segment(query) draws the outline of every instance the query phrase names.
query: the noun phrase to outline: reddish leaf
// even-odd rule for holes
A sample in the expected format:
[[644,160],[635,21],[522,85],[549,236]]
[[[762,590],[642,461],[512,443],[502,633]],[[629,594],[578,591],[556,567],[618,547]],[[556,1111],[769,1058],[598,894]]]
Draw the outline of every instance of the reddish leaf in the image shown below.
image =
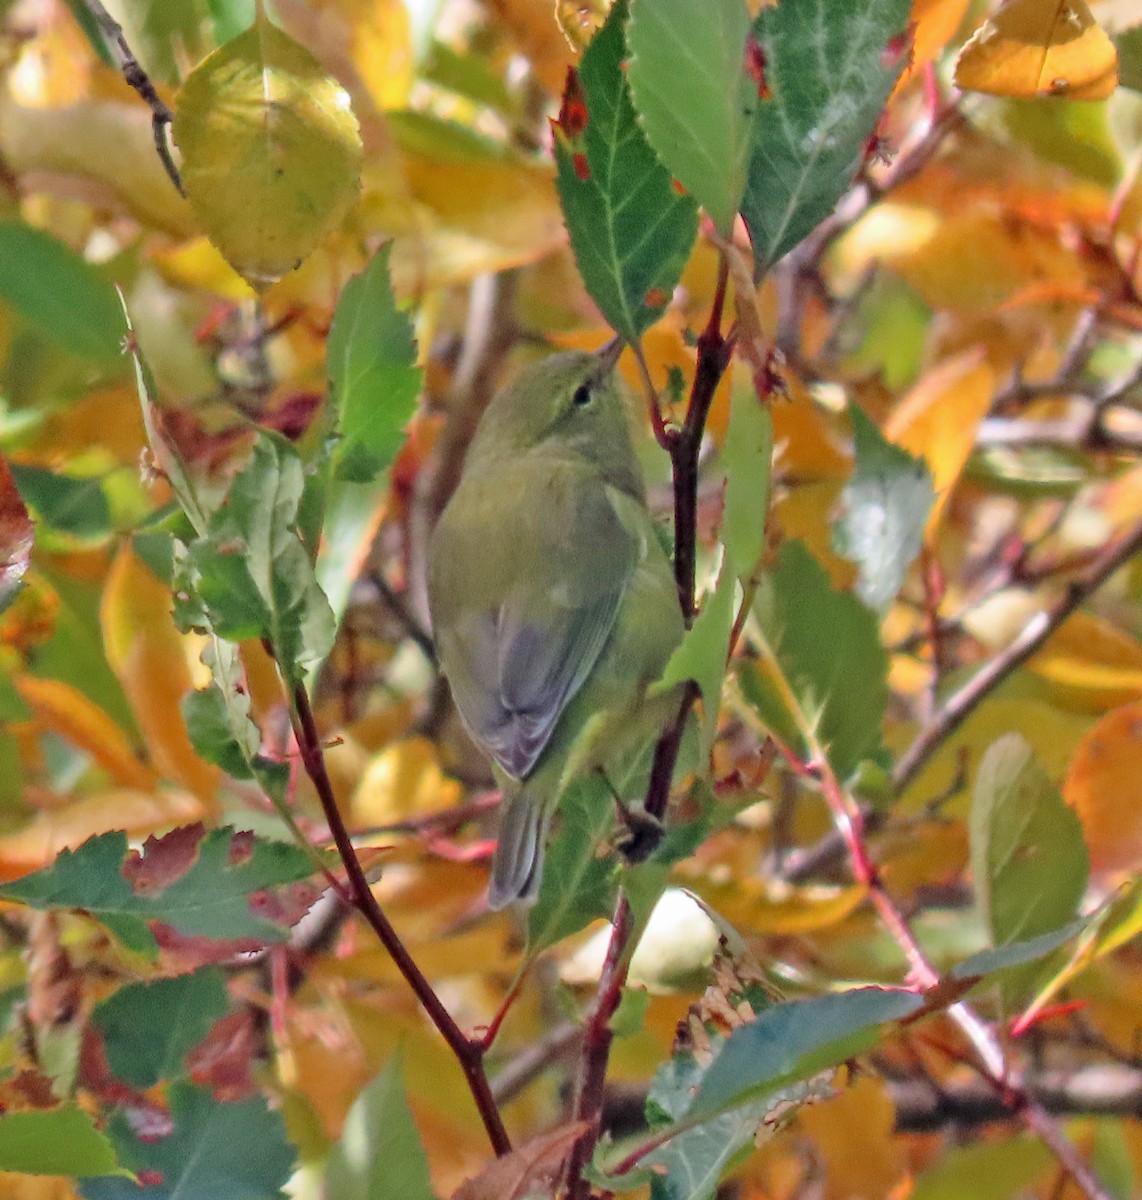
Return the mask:
[[149,836],[144,843],[142,853],[132,850],[122,867],[122,874],[136,894],[148,895],[163,891],[185,875],[197,859],[199,844],[205,834],[205,827],[200,821],[191,825],[180,827],[161,837]]
[[556,123],[563,135],[570,140],[574,140],[582,136],[587,126],[589,117],[586,99],[577,70],[573,67],[568,67],[566,81],[559,114]]
[[4,458],[0,455],[0,610],[4,609],[15,595],[28,568],[34,537],[33,525]]
[[232,1102],[246,1098],[254,1092],[255,1084],[252,1074],[252,1065],[258,1050],[258,1037],[250,1010],[242,1008],[218,1020],[205,1040],[186,1057],[191,1080],[198,1085],[210,1087],[219,1101]]

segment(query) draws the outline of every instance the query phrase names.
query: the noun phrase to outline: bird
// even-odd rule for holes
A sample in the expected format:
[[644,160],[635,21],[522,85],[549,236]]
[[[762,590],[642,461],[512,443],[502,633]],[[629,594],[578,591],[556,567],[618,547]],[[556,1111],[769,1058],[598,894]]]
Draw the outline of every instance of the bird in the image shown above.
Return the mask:
[[676,693],[654,688],[685,629],[672,566],[647,505],[645,486],[614,369],[623,344],[617,340],[595,354],[578,351],[555,353],[528,366],[488,404],[477,425],[457,484],[429,540],[428,599],[438,658],[463,724],[489,758],[504,798],[488,893],[490,908],[534,902],[539,890],[549,823],[572,782],[599,771],[616,799],[634,800],[647,775],[632,769],[678,709]]

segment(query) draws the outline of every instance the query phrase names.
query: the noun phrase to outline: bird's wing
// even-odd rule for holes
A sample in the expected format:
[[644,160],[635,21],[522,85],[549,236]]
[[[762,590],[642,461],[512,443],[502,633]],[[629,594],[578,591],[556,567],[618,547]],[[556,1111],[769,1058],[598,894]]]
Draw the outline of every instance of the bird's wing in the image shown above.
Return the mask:
[[[525,574],[505,573],[505,585],[498,603],[465,606],[441,636],[440,652],[458,709],[475,738],[509,775],[520,780],[529,774],[548,743],[561,713],[589,676],[611,632],[639,555],[637,540],[617,515],[602,482],[562,503],[557,499],[538,521],[527,521],[519,533],[533,544],[505,546],[500,552],[534,567]],[[578,569],[568,570],[569,557]]]

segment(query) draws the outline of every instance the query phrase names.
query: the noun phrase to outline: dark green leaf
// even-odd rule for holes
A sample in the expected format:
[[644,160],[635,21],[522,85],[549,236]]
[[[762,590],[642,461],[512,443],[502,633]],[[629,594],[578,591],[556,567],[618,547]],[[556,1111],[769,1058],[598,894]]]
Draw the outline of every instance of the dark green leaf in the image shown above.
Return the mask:
[[326,1169],[325,1200],[434,1200],[425,1152],[405,1099],[400,1057],[389,1060],[385,1068],[357,1097],[347,1116],[339,1139],[330,1152]]
[[113,286],[92,266],[62,242],[47,233],[15,221],[0,221],[0,300],[7,303],[64,350],[106,368],[122,369],[121,345],[124,329],[122,311]]
[[31,465],[11,464],[12,474],[22,497],[43,522],[54,529],[83,538],[106,537],[110,531],[110,512],[101,479],[75,477]]
[[206,1037],[215,1021],[227,1013],[229,1002],[223,975],[215,968],[204,968],[191,974],[124,986],[94,1008],[91,1021],[101,1031],[108,1063],[115,1077],[137,1088],[146,1089],[161,1081],[178,1079],[186,1073],[185,1056]]
[[588,113],[585,128],[557,126],[555,141],[559,192],[575,258],[587,289],[613,328],[631,343],[658,317],[669,300],[692,247],[697,232],[697,209],[692,199],[679,195],[636,121],[622,64],[625,51],[622,28],[627,14],[627,3],[619,1],[585,53],[578,72]]
[[705,1074],[696,1097],[686,1115],[687,1122],[711,1116],[754,1099],[787,1084],[807,1078],[873,1046],[882,1026],[916,1014],[923,1006],[923,997],[911,991],[868,987],[775,1005],[733,1032]]
[[231,827],[213,830],[203,838],[201,825],[178,829],[160,839],[149,838],[141,858],[128,850],[126,835],[116,831],[91,838],[75,850],[63,850],[51,866],[0,887],[0,898],[17,901],[41,910],[80,909],[99,919],[132,951],[153,955],[156,943],[146,922],[160,920],[185,935],[227,940],[251,940],[259,944],[281,940],[288,929],[254,910],[251,895],[306,878],[314,870],[310,858],[295,846],[236,835]]
[[762,53],[764,80],[770,96],[759,106],[742,210],[753,244],[758,270],[763,270],[795,246],[829,214],[853,180],[885,102],[906,61],[908,44],[903,38],[911,7],[909,0],[799,0],[761,9],[753,28]]
[[758,105],[758,87],[745,70],[749,14],[744,0],[632,0],[627,39],[631,54],[627,74],[634,103],[648,140],[670,172],[704,208],[719,231],[728,235],[740,206],[748,169],[754,115]]
[[1120,32],[1115,39],[1118,56],[1119,85],[1142,93],[1142,23]]
[[170,1090],[168,1098],[173,1131],[168,1137],[140,1139],[132,1130],[129,1115],[121,1109],[112,1116],[108,1129],[123,1162],[137,1173],[146,1171],[148,1182],[141,1188],[133,1182],[114,1180],[83,1180],[81,1191],[86,1200],[277,1200],[294,1167],[296,1153],[288,1140],[281,1115],[270,1110],[261,1096],[242,1103],[218,1103],[209,1091],[178,1082]]
[[560,802],[558,830],[548,845],[538,899],[528,914],[528,953],[534,955],[565,937],[582,929],[593,920],[610,916],[615,886],[614,859],[599,856],[599,849],[610,835],[614,825],[614,801],[605,781],[593,775],[576,781]]
[[327,353],[332,400],[336,409],[336,428],[341,436],[332,459],[336,478],[354,482],[371,482],[391,463],[403,441],[405,425],[413,413],[422,375],[416,366],[416,346],[408,316],[397,308],[389,277],[390,243],[376,252],[365,271],[351,278],[342,291],[329,335]]
[[845,779],[861,760],[875,755],[880,748],[880,731],[887,703],[887,664],[875,616],[853,594],[832,590],[825,572],[800,542],[786,541],[774,570],[762,582],[754,607],[763,641],[761,658],[744,664],[739,675],[741,690],[773,733],[801,753],[808,748],[801,741],[807,729],[825,750],[836,774]]
[[1031,747],[1017,734],[1009,734],[989,746],[978,769],[969,824],[971,860],[977,903],[993,944],[999,946],[1056,930],[1072,919],[1085,890],[1089,866],[1080,823],[1034,756]]
[[921,549],[925,523],[935,499],[933,479],[925,462],[886,440],[874,423],[857,406],[850,406],[856,461],[855,473],[842,492],[843,513],[833,526],[833,545],[837,552],[857,563],[859,570],[856,592],[870,608],[881,613],[895,597],[902,586],[907,570]]
[[[51,1110],[16,1112],[0,1115],[0,1170],[36,1175],[102,1176],[107,1175],[130,1175],[118,1162],[111,1141],[95,1128],[91,1116],[72,1104]],[[125,1186],[134,1187],[133,1181]]]

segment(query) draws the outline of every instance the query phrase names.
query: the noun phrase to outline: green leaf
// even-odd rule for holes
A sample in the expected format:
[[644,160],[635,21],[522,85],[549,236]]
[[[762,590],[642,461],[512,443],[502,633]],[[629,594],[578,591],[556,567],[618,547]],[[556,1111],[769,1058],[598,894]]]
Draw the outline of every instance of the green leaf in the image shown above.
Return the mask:
[[1078,919],[1062,927],[1026,940],[1011,942],[1000,947],[981,951],[957,963],[947,975],[948,979],[956,981],[968,980],[975,981],[986,979],[998,972],[1025,965],[1043,958],[1083,931],[1087,923]]
[[374,255],[365,271],[350,279],[341,293],[328,339],[327,354],[332,400],[337,414],[336,428],[341,437],[333,453],[333,469],[337,479],[370,483],[392,462],[403,441],[404,427],[413,413],[421,384],[421,373],[416,366],[416,345],[408,316],[397,308],[389,277],[390,244],[385,245]]
[[576,781],[560,801],[558,830],[548,844],[539,894],[528,914],[528,956],[532,957],[565,937],[579,931],[595,919],[609,917],[615,890],[614,860],[598,853],[614,827],[614,801],[605,781],[593,775]]
[[336,228],[358,195],[362,146],[347,91],[321,67],[314,57],[259,13],[251,27],[210,55],[188,77],[178,95],[172,133],[182,155],[182,175],[189,201],[209,236],[233,267],[256,289],[266,286],[297,266],[328,232]]
[[814,743],[822,746],[838,778],[845,779],[862,760],[879,753],[881,727],[887,704],[887,658],[881,645],[876,617],[853,595],[832,589],[824,570],[799,541],[785,542],[776,566],[763,581],[753,608],[759,625],[759,656],[742,664],[738,677],[741,690],[770,730],[799,754],[810,753]]
[[763,57],[764,82],[770,96],[758,108],[742,213],[752,238],[758,271],[766,269],[796,245],[827,216],[850,185],[864,157],[866,145],[895,82],[905,64],[907,43],[892,41],[904,33],[911,7],[910,0],[803,0],[763,8],[753,26]]
[[100,478],[81,478],[30,465],[11,464],[12,475],[23,499],[47,525],[54,529],[82,538],[101,538],[110,534],[110,513],[106,495]]
[[141,1188],[133,1182],[114,1180],[83,1180],[80,1192],[89,1200],[277,1200],[294,1167],[296,1152],[289,1142],[281,1114],[270,1110],[262,1096],[240,1103],[219,1103],[209,1091],[181,1082],[171,1086],[168,1097],[172,1131],[166,1138],[138,1137],[132,1129],[129,1114],[120,1108],[111,1118],[108,1129],[123,1162],[137,1173],[146,1172],[147,1183]]
[[649,142],[673,176],[702,205],[721,234],[728,235],[739,208],[746,182],[754,117],[758,104],[758,88],[745,69],[746,41],[749,30],[749,14],[744,0],[632,0],[626,39],[631,53],[627,74],[634,104]]
[[724,1174],[752,1149],[761,1123],[770,1107],[767,1097],[733,1109],[683,1132],[646,1156],[640,1166],[651,1170],[651,1200],[712,1200]]
[[235,38],[253,25],[255,17],[255,0],[205,0],[211,16],[216,44],[222,45]]
[[[0,1170],[33,1175],[61,1175],[80,1176],[131,1175],[118,1161],[111,1140],[96,1129],[90,1115],[72,1104],[50,1110],[17,1112],[0,1115]],[[125,1185],[135,1187],[133,1180]]]
[[707,1070],[685,1120],[710,1117],[796,1081],[803,1080],[875,1045],[882,1026],[915,1015],[924,1005],[923,997],[913,991],[867,987],[775,1005],[734,1031]]
[[284,843],[250,839],[228,827],[215,830],[203,837],[202,825],[179,828],[160,838],[148,838],[141,856],[129,850],[125,833],[111,832],[87,840],[75,850],[63,850],[51,866],[0,887],[0,898],[20,902],[40,910],[79,909],[101,920],[130,950],[153,956],[157,945],[146,922],[158,920],[174,927],[180,934],[226,940],[252,940],[259,945],[284,939],[287,929],[257,912],[250,902],[252,894],[307,878],[313,870],[309,857],[296,847]]
[[873,610],[881,614],[898,594],[909,567],[920,551],[926,522],[936,496],[928,464],[885,439],[875,424],[855,405],[850,407],[856,458],[855,472],[841,494],[843,511],[833,528],[833,549],[858,564],[857,594]]
[[122,372],[121,343],[124,330],[120,306],[113,285],[77,253],[49,234],[16,221],[0,221],[0,298],[65,351],[117,373]]
[[765,533],[769,502],[773,442],[772,419],[768,407],[759,400],[753,386],[735,386],[732,394],[730,419],[723,456],[727,479],[721,537],[734,570],[744,582],[757,568],[765,546]]
[[425,1152],[405,1099],[401,1060],[399,1054],[391,1059],[380,1074],[361,1091],[347,1115],[340,1138],[331,1149],[326,1169],[324,1200],[434,1200]]
[[623,64],[625,49],[622,28],[627,16],[627,3],[619,0],[583,55],[578,74],[586,107],[585,127],[575,115],[555,128],[557,183],[576,263],[590,295],[613,328],[630,343],[657,319],[667,304],[688,257],[697,232],[697,207],[691,198],[679,194],[636,121]]
[[276,806],[284,804],[289,778],[288,763],[269,760],[261,755],[261,733],[251,718],[251,698],[245,687],[241,661],[236,646],[215,638],[203,653],[203,660],[211,669],[215,680],[208,688],[190,693],[182,700],[182,710],[192,744],[202,757],[220,767],[233,777],[241,780],[256,779]]
[[227,1013],[229,1001],[222,972],[215,968],[204,968],[191,974],[124,986],[94,1008],[91,1021],[102,1033],[106,1058],[115,1077],[141,1090],[162,1081],[178,1079],[186,1073],[185,1055],[206,1037],[215,1021]]
[[232,641],[253,637],[268,639],[291,692],[304,679],[308,669],[321,661],[331,646],[335,630],[332,611],[316,580],[310,556],[298,533],[297,522],[305,485],[304,467],[296,449],[282,437],[263,432],[256,443],[248,463],[234,479],[223,505],[211,516],[207,537],[197,539],[189,549],[191,576],[189,586],[204,604],[210,630]]
[[969,824],[971,863],[978,907],[993,944],[999,946],[1056,930],[1071,920],[1085,891],[1089,868],[1080,822],[1037,761],[1029,744],[1017,734],[1008,734],[989,746],[977,773]]
[[722,687],[726,671],[730,636],[734,619],[737,577],[726,555],[715,588],[706,594],[700,612],[667,663],[662,678],[655,686],[656,690],[665,689],[693,679],[702,693],[703,715],[701,726],[701,752],[704,759],[708,757],[717,729]]

